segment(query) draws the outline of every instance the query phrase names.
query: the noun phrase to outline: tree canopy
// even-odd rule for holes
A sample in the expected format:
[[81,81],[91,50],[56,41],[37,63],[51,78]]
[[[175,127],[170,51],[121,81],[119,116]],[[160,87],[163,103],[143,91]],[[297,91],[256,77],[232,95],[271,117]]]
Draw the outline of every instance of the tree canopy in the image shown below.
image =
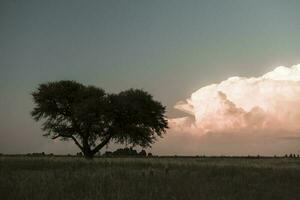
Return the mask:
[[73,140],[83,153],[85,157],[90,158],[111,141],[116,143],[138,145],[144,147],[149,147],[156,141],[157,137],[162,137],[168,127],[165,115],[165,107],[159,102],[154,100],[151,94],[139,89],[131,89],[115,94],[108,94],[103,89],[92,86],[86,86],[77,82],[68,80],[64,81],[51,82],[40,84],[36,90],[32,93],[34,103],[34,107],[31,113],[32,117],[37,121],[43,121],[42,128],[45,132],[44,136],[50,137],[53,139],[59,138],[63,140]]

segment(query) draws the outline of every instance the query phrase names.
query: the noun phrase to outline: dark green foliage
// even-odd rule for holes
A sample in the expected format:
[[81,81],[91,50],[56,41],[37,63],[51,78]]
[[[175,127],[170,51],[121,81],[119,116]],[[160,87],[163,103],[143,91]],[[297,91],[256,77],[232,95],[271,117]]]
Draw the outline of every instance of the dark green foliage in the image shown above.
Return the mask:
[[95,158],[93,162],[76,157],[34,157],[3,157],[0,161],[0,200],[53,200],[73,200],[82,199],[91,200],[95,199],[116,200],[186,200],[277,200],[300,200],[300,160],[287,158],[263,158],[257,159],[235,158],[117,158]]
[[36,121],[43,120],[42,129],[46,132],[44,136],[48,136],[54,139],[59,138],[63,140],[73,140],[86,157],[93,157],[97,152],[111,141],[119,143],[126,143],[134,145],[139,145],[143,147],[149,147],[156,140],[157,136],[162,137],[167,127],[167,121],[165,115],[165,107],[158,102],[153,100],[153,96],[142,90],[132,89],[116,94],[108,94],[102,89],[91,86],[85,86],[74,81],[59,81],[39,85],[38,89],[32,93],[35,106],[31,114]]
[[120,132],[120,134],[116,135],[115,139],[119,142],[123,143],[126,142],[135,145],[139,145],[143,147],[147,147],[152,144],[155,140],[157,136],[162,136],[167,125],[165,117],[164,118],[165,108],[159,102],[153,101],[152,96],[146,92],[141,90],[135,90],[131,89],[120,93],[116,95],[114,94],[109,96],[110,101],[112,108],[110,113],[112,116],[115,129],[116,127]]

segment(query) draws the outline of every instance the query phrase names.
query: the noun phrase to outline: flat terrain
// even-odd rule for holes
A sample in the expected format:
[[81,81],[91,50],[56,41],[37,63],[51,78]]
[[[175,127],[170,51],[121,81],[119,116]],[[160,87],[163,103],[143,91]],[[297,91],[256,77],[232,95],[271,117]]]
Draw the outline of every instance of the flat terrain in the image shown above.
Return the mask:
[[117,200],[159,200],[163,199],[172,200],[178,199],[183,200],[195,199],[200,200],[253,200],[257,199],[264,200],[300,200],[300,158],[261,158],[257,159],[243,158],[97,158],[92,161],[88,161],[78,157],[15,157],[1,156],[0,161],[0,200],[24,200],[56,200],[85,199],[94,200],[99,199],[108,200],[112,199]]

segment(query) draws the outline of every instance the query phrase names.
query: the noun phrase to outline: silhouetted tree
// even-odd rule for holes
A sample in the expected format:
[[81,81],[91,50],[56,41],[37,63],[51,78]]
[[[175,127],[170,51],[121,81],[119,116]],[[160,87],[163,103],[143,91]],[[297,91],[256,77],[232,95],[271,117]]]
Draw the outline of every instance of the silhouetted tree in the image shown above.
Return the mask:
[[85,157],[91,158],[101,149],[111,141],[123,144],[124,143],[135,145],[139,145],[143,147],[148,147],[155,142],[157,136],[162,137],[167,127],[167,121],[165,115],[165,107],[160,103],[154,100],[152,96],[143,90],[132,89],[121,92],[118,94],[108,94],[102,89],[91,86],[85,86],[74,81],[60,81],[41,84],[32,94],[35,106],[31,114],[36,121],[43,120],[42,129],[47,133],[43,134],[54,139],[59,138],[63,140],[73,140],[75,144],[79,147]]
[[141,150],[139,153],[140,156],[145,157],[147,156],[147,154],[145,150]]
[[111,151],[107,151],[102,155],[107,156],[112,156],[112,152]]
[[138,152],[134,149],[131,147],[132,148],[125,147],[127,148],[120,148],[118,149],[113,152],[112,151],[112,155],[117,156],[137,156],[138,154]]
[[77,156],[81,157],[83,155],[82,152],[77,152],[76,155]]

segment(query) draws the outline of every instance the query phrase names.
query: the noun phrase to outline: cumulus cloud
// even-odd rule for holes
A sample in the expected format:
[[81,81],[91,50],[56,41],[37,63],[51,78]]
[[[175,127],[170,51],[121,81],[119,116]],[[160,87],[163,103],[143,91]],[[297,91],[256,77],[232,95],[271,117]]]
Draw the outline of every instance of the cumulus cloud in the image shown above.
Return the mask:
[[[175,108],[186,113],[188,116],[181,118],[169,119],[169,123],[171,128],[167,137],[164,142],[172,146],[172,141],[176,147],[169,153],[198,154],[204,153],[213,154],[231,154],[235,155],[254,154],[268,154],[299,153],[300,147],[299,140],[283,140],[282,138],[300,137],[300,64],[289,67],[279,66],[272,71],[259,77],[231,77],[219,83],[210,85],[203,87],[191,94],[189,98],[176,104]],[[162,144],[158,144],[157,149],[164,151]]]

